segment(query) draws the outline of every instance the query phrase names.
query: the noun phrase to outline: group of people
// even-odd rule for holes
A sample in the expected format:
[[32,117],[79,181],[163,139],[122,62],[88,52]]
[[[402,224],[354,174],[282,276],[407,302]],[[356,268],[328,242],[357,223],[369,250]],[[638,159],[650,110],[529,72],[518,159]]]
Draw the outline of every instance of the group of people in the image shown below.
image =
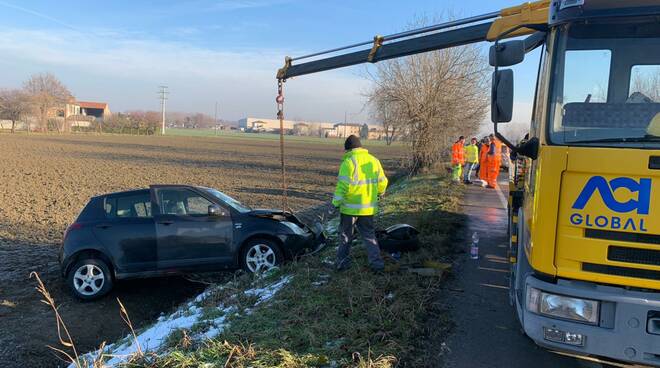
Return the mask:
[[465,136],[460,136],[458,140],[452,145],[452,154],[451,158],[452,172],[452,179],[457,182],[463,181],[464,184],[472,184],[472,174],[475,173],[475,177],[479,179],[483,186],[493,189],[497,188],[497,180],[502,162],[502,143],[492,134],[479,141],[475,137],[471,138],[470,143],[466,144]]

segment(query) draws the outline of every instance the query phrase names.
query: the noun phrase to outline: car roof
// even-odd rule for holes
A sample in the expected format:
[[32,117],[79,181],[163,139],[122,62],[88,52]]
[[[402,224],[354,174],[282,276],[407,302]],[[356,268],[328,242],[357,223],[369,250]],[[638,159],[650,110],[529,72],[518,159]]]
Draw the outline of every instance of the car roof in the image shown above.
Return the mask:
[[196,188],[209,189],[204,187],[198,186],[178,184],[154,184],[146,188],[139,188],[122,191],[111,192],[97,195],[91,198],[97,198],[110,196],[117,195],[123,195],[141,192],[148,191],[152,188],[156,187],[165,188]]

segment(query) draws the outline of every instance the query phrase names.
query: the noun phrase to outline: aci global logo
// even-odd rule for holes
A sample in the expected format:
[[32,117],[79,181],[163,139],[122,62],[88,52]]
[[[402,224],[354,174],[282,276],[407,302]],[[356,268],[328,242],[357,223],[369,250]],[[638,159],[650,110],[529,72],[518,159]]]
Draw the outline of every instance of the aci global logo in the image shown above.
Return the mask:
[[[583,210],[587,204],[597,192],[604,203],[611,211],[627,215],[615,216],[592,214],[583,214],[579,212],[575,212],[570,215],[570,221],[573,225],[627,231],[647,231],[644,222],[645,218],[638,215],[649,215],[652,182],[651,178],[643,178],[638,181],[627,177],[620,177],[607,181],[603,176],[592,176],[586,184],[572,206],[573,210]],[[624,202],[619,202],[614,194],[618,189],[627,190],[631,194],[637,194],[637,199],[630,199]]]

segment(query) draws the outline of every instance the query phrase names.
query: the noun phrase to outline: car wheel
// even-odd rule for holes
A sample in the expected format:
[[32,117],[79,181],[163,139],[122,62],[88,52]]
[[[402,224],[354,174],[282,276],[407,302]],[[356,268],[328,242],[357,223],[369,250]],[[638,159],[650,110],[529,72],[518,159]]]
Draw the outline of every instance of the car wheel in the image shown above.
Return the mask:
[[106,294],[111,290],[113,282],[111,273],[109,268],[105,262],[99,259],[90,258],[77,261],[70,271],[67,278],[67,282],[76,297],[85,300],[89,300],[98,298]]
[[241,253],[241,263],[244,270],[253,273],[268,271],[282,262],[283,258],[282,252],[279,246],[274,241],[267,239],[255,239],[248,242]]

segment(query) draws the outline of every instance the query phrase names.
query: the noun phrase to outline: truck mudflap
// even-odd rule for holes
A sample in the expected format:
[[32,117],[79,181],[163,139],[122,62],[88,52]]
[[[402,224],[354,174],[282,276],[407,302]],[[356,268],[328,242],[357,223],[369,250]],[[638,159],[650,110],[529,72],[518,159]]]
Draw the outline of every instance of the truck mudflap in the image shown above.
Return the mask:
[[589,324],[547,316],[529,311],[527,307],[527,292],[524,293],[523,318],[523,326],[526,334],[537,344],[548,349],[580,356],[592,356],[602,358],[607,361],[611,360],[660,367],[660,293],[654,292],[633,291],[611,286],[607,286],[584,282],[560,280],[555,284],[540,280],[530,275],[525,280],[525,291],[534,288],[545,293],[590,300],[599,301],[598,323]]

